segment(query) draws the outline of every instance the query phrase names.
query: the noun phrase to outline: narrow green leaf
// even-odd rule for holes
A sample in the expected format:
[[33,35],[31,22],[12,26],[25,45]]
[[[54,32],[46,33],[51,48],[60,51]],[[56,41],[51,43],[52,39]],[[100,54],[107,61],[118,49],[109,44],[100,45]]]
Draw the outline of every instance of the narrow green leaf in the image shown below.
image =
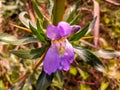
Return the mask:
[[63,88],[63,75],[62,71],[57,71],[55,74],[55,75],[57,79],[58,83],[57,82],[55,86],[62,90]]
[[47,50],[47,46],[43,46],[43,47],[29,50],[12,50],[11,53],[16,55],[17,56],[24,59],[34,59],[38,58]]
[[44,38],[46,41],[48,39],[46,35],[45,36],[45,31],[43,31],[43,28],[39,22],[39,21],[38,19],[36,25],[37,23],[37,27],[38,33],[40,33]]
[[48,5],[48,11],[50,15],[51,16],[52,16],[52,12],[54,4],[53,0],[48,0],[49,4],[48,3],[49,7]]
[[70,14],[68,14],[68,16],[66,20],[66,22],[70,23],[72,20],[75,13],[75,9],[74,9],[70,12],[69,10]]
[[76,41],[83,37],[86,33],[88,30],[89,24],[87,24],[82,30],[75,34],[70,38],[70,41]]
[[74,15],[75,15],[80,3],[80,0],[77,1],[72,5],[69,6],[66,16],[68,18],[64,19],[69,23],[74,19]]
[[95,22],[97,17],[95,17],[89,25],[89,23],[81,30],[77,33],[73,35],[70,39],[72,41],[77,41],[78,40],[90,32],[92,32],[90,31],[94,28]]
[[97,17],[97,15],[92,21],[89,26],[88,30],[86,34],[90,33],[91,31],[94,27]]
[[39,22],[39,20],[37,20],[37,24],[36,22],[37,26],[38,32],[42,34],[44,33],[42,28]]
[[87,63],[89,64],[94,68],[99,71],[104,72],[105,72],[105,68],[103,64],[99,59],[99,58],[94,55],[93,53],[88,50],[84,49],[80,47],[76,47],[75,49],[74,47],[75,52]]
[[33,6],[34,4],[34,9],[38,17],[42,20],[44,19],[44,17],[38,8],[36,3],[34,1]]
[[81,16],[79,13],[70,23],[70,25],[72,25],[76,24],[79,19]]
[[29,22],[29,26],[31,30],[34,35],[37,35],[37,31],[36,28],[34,28]]
[[5,33],[0,33],[0,44],[5,44],[18,45],[23,45],[31,43],[37,43],[38,41],[38,39],[33,37],[27,37],[21,38],[19,39],[9,34]]
[[43,70],[39,77],[37,81],[36,90],[47,90],[48,87],[51,83],[53,78],[53,74],[49,75],[47,75]]
[[30,24],[29,24],[31,31],[32,29],[33,34],[35,34],[38,38],[40,41],[44,42],[45,40],[44,36],[36,29]]

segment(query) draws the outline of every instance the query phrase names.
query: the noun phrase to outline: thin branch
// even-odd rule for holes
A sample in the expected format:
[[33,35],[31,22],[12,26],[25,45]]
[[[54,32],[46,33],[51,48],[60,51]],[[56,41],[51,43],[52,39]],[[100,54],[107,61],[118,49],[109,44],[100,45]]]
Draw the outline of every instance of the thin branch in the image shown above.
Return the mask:
[[30,33],[32,32],[30,29],[23,27],[16,25],[12,23],[9,24],[17,28],[21,29]]
[[94,17],[96,17],[97,15],[97,17],[94,28],[94,36],[97,38],[94,38],[94,43],[97,48],[98,46],[98,40],[99,34],[99,30],[100,16],[100,8],[99,3],[95,0],[93,0],[94,6]]
[[99,48],[92,44],[84,40],[80,39],[81,42],[87,45],[96,49],[100,49]]
[[33,2],[30,0],[26,0],[26,7],[30,17],[32,22],[33,22],[37,21],[35,19],[35,14],[33,6]]
[[106,2],[116,6],[120,6],[120,3],[115,2],[117,1],[109,0],[103,0]]

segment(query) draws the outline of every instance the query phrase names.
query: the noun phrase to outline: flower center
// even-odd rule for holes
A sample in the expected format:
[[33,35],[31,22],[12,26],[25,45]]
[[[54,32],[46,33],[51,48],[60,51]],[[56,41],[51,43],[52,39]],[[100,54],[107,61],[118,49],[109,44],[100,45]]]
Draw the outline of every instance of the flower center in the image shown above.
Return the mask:
[[62,56],[63,56],[66,50],[66,39],[64,38],[62,38],[58,40],[53,40],[52,43],[53,44],[57,47],[58,51],[58,53]]

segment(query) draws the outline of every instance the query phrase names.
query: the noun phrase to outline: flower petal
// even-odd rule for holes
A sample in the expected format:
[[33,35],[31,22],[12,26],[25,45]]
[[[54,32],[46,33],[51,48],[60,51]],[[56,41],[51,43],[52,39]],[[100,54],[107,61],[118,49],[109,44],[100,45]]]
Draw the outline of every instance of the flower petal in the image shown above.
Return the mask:
[[70,63],[72,63],[74,59],[74,50],[72,46],[69,42],[70,41],[66,40],[66,50],[65,54],[68,59]]
[[58,31],[56,26],[52,25],[51,25],[49,26],[48,26],[47,30],[46,34],[47,32],[47,37],[52,40],[58,39],[62,38],[61,37]]
[[68,71],[70,68],[70,64],[66,58],[61,59],[62,61],[61,62],[62,68],[64,71]]
[[70,64],[73,62],[74,58],[74,50],[71,44],[66,40],[66,51],[62,57],[61,55],[61,62],[60,60],[61,64],[60,65],[62,66],[59,66],[59,69],[62,67],[63,70],[68,71],[70,67]]
[[57,28],[58,28],[58,32],[59,32],[61,37],[65,37],[70,35],[71,33],[71,27],[68,23],[64,22],[59,22]]
[[53,47],[50,47],[46,54],[43,64],[44,68],[44,71],[49,75],[57,70],[59,66],[59,61],[60,63],[58,52],[55,46],[51,46]]
[[71,33],[74,34],[80,30],[82,28],[78,25],[74,25],[72,26],[71,27]]

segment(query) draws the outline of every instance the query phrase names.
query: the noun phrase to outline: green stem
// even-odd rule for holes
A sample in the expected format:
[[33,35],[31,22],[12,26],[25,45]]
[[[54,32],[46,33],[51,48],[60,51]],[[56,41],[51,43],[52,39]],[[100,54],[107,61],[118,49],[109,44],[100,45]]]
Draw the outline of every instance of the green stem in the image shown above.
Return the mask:
[[54,4],[53,13],[53,24],[56,25],[58,24],[58,22],[62,21],[63,16],[65,11],[65,0],[54,0]]

